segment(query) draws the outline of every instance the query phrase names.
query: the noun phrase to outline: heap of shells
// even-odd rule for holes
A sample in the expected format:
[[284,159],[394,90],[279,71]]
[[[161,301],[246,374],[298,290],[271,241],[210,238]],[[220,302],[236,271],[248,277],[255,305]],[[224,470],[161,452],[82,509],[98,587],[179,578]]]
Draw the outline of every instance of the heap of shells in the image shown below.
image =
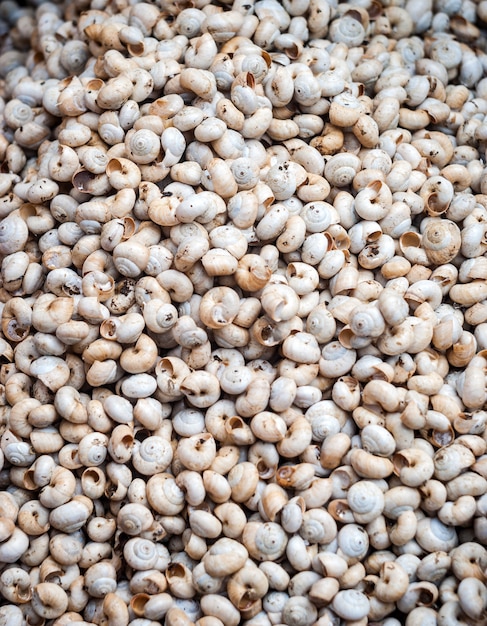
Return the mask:
[[53,2],[0,1],[0,626],[196,626],[481,625],[487,618],[487,77],[487,2],[467,0],[261,0],[183,1],[81,0]]

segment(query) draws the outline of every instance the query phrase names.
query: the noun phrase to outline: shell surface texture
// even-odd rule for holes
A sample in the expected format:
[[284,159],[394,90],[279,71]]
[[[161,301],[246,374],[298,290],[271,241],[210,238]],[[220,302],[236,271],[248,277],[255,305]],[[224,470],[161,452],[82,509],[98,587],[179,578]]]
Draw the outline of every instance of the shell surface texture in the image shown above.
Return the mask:
[[487,617],[487,4],[485,0],[182,0],[178,2],[121,0],[0,0],[0,626],[95,626],[272,626],[485,624]]

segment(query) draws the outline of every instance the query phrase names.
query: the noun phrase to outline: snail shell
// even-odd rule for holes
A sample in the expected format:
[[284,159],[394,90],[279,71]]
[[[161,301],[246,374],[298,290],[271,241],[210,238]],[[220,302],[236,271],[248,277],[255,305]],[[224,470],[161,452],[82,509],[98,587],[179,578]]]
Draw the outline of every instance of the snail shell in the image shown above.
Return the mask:
[[403,322],[409,314],[409,308],[407,303],[404,299],[403,295],[392,289],[386,288],[380,293],[378,303],[380,312],[387,323],[394,326]]
[[421,547],[429,553],[436,551],[450,551],[458,545],[458,537],[455,528],[451,526],[447,526],[441,522],[438,518],[425,518],[418,521],[416,536],[416,540]]
[[362,23],[362,16],[357,8],[356,10],[349,10],[341,17],[332,21],[330,25],[329,34],[331,40],[336,43],[345,43],[348,47],[360,46],[365,36],[365,29]]
[[100,466],[105,460],[107,452],[108,438],[107,436],[101,433],[94,432],[89,434],[82,438],[78,445],[78,454],[80,462],[86,467]]
[[185,496],[184,491],[177,486],[173,475],[165,473],[160,473],[150,477],[147,483],[147,498],[150,505],[156,512],[165,515],[176,515],[185,507]]
[[422,231],[422,238],[421,243],[430,262],[436,265],[440,265],[448,263],[459,253],[462,241],[460,230],[456,224],[450,220],[438,218],[432,218],[427,220],[427,224]]
[[306,331],[315,337],[318,342],[324,344],[330,341],[334,336],[336,329],[336,323],[334,317],[327,308],[326,304],[320,304],[313,309],[306,318]]
[[356,350],[348,349],[341,345],[337,340],[333,342],[329,343],[323,348],[321,358],[319,364],[320,373],[324,376],[333,377],[333,378],[343,376],[349,372],[353,366],[356,360]]
[[240,570],[244,565],[248,557],[248,553],[245,547],[240,543],[230,538],[225,537],[217,540],[210,548],[203,558],[203,563],[206,571],[210,576],[217,577],[222,577],[230,575]]
[[357,156],[351,153],[340,153],[331,157],[325,164],[325,177],[330,183],[338,187],[344,187],[350,184],[357,173],[361,168],[361,161]]
[[201,31],[201,27],[205,19],[205,15],[200,9],[189,8],[181,11],[177,17],[174,26],[175,29],[179,35],[184,35],[190,39],[199,35]]
[[278,485],[279,484],[269,483],[263,490],[259,504],[259,512],[265,521],[275,521],[277,516],[280,514],[283,508],[288,502],[288,498],[286,493],[283,488]]
[[155,544],[151,541],[147,539],[143,539],[139,537],[135,537],[128,540],[124,547],[123,552],[124,557],[128,565],[134,569],[140,571],[149,570],[154,568],[159,558],[159,554]]
[[418,448],[406,448],[396,453],[393,457],[394,473],[400,477],[402,483],[408,486],[416,487],[422,484],[432,477],[434,470],[433,460],[425,451]]
[[317,618],[318,611],[315,605],[307,598],[301,595],[296,595],[289,598],[282,609],[282,619],[283,623],[294,626],[311,626]]
[[317,543],[326,544],[330,543],[336,537],[337,531],[336,522],[329,513],[322,509],[315,508],[304,511],[302,524],[299,530],[301,537],[311,544]]
[[331,605],[336,614],[345,620],[349,621],[361,620],[369,613],[370,607],[370,602],[366,595],[362,592],[354,589],[344,589],[346,590],[339,591],[334,598]]
[[20,251],[24,248],[28,238],[29,233],[27,224],[18,211],[15,211],[11,213],[0,222],[0,254],[5,255],[11,254]]
[[204,414],[196,409],[192,408],[187,408],[175,414],[172,419],[173,423],[173,427],[179,436],[189,437],[202,432],[205,425]]
[[203,434],[193,435],[186,438],[182,438],[179,442],[177,450],[177,457],[182,464],[188,469],[195,471],[202,471],[209,468],[216,455],[216,445],[215,440],[210,433],[201,433]]
[[10,519],[6,517],[0,517],[0,541],[2,542],[7,540],[12,534],[15,528],[14,522]]
[[148,530],[154,522],[153,516],[149,508],[137,503],[130,503],[123,506],[120,510],[117,516],[117,528],[128,535],[133,536],[138,535],[142,532]]
[[384,507],[384,495],[381,489],[373,481],[359,481],[353,484],[348,491],[347,500],[350,508],[353,512],[354,518],[358,523],[363,524],[369,523],[382,514]]
[[15,98],[6,103],[3,114],[4,119],[6,123],[10,128],[15,129],[22,127],[25,124],[34,120],[34,112],[30,106],[19,99]]
[[245,115],[251,115],[258,109],[258,102],[255,90],[255,76],[250,72],[241,72],[235,79],[232,84],[230,92],[230,97],[233,104]]
[[201,301],[199,311],[201,321],[211,328],[218,328],[227,325],[233,321],[237,314],[240,304],[240,299],[237,293],[231,288],[222,286],[213,288],[206,292]]
[[300,528],[303,520],[303,516],[305,508],[305,503],[303,498],[299,496],[296,496],[289,501],[283,508],[281,512],[281,524],[285,531],[289,533],[296,533]]
[[299,72],[294,81],[294,97],[297,102],[305,106],[311,106],[319,101],[321,94],[321,88],[318,80],[314,77],[312,73],[308,71],[302,71],[304,72]]
[[140,443],[135,440],[132,457],[132,461],[135,469],[142,474],[150,476],[163,471],[168,467],[172,460],[173,456],[173,451],[170,442],[159,436],[152,436],[145,439]]
[[41,381],[52,391],[56,391],[68,382],[70,374],[69,367],[65,361],[59,357],[42,356],[31,363],[30,373]]
[[281,557],[285,551],[287,543],[287,536],[285,532],[279,524],[271,522],[264,523],[256,521],[252,521],[247,524],[242,535],[242,540],[250,555],[258,561],[274,561]]
[[299,297],[293,289],[287,285],[283,284],[268,284],[263,290],[261,297],[262,307],[269,317],[275,322],[280,322],[290,320],[297,314],[299,307]]
[[125,148],[132,161],[139,164],[147,164],[155,161],[161,150],[161,143],[159,138],[156,133],[149,129],[145,129],[135,130],[133,129],[128,131],[125,138]]
[[[193,570],[192,575],[192,581],[194,589],[198,592],[203,594],[214,593],[219,593],[222,588],[224,579],[213,576],[208,573],[203,562],[199,562]],[[172,602],[172,598],[170,598],[171,604]]]
[[69,75],[77,75],[82,72],[90,56],[88,45],[84,42],[77,40],[64,42],[61,49],[60,62]]
[[192,91],[200,98],[206,101],[211,101],[216,94],[217,89],[215,77],[210,71],[194,68],[185,68],[181,71],[180,78],[180,84],[183,89]]
[[16,527],[8,538],[0,544],[0,558],[5,563],[14,563],[25,553],[29,546],[29,536],[24,532],[20,528]]
[[49,619],[57,618],[67,611],[68,605],[68,594],[58,584],[47,582],[40,582],[33,589],[31,604],[36,614],[42,618]]
[[361,560],[367,553],[369,546],[369,540],[366,529],[356,524],[348,524],[339,530],[337,537],[339,550],[340,550],[339,554],[349,561],[347,562],[351,565]]
[[433,458],[435,468],[434,473],[435,477],[443,482],[449,481],[459,475],[465,469],[472,466],[475,462],[475,457],[472,451],[465,446],[454,443],[438,450],[435,454]]
[[0,580],[0,588],[5,599],[16,604],[24,604],[30,600],[32,595],[31,583],[29,575],[27,572],[17,567],[11,567],[3,571]]
[[239,190],[248,190],[253,189],[259,180],[260,170],[259,165],[249,158],[241,157],[242,158],[235,159],[231,165],[230,169],[238,186]]
[[363,427],[361,434],[362,446],[365,451],[378,456],[390,457],[394,452],[396,448],[396,443],[391,433],[385,428],[381,426],[373,424]]
[[90,596],[98,598],[103,598],[108,593],[114,593],[117,587],[116,574],[115,568],[109,561],[100,561],[87,569],[84,575],[84,584]]
[[83,496],[76,496],[76,501],[75,499],[52,510],[49,519],[51,526],[59,530],[69,533],[80,529],[86,522],[92,511],[91,501],[87,498]]
[[378,307],[371,305],[359,305],[353,309],[350,318],[350,326],[352,331],[359,337],[378,337],[383,334],[385,327],[385,321]]

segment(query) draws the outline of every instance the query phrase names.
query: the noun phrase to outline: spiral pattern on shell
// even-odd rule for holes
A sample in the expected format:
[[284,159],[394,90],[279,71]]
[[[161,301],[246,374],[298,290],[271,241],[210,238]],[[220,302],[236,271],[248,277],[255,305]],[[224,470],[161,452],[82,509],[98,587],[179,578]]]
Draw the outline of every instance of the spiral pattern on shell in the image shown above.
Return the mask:
[[145,439],[137,445],[133,455],[133,463],[136,470],[142,474],[147,475],[152,475],[159,472],[163,472],[169,465],[173,457],[173,453],[172,448],[169,442],[163,438],[158,436],[153,436]]
[[369,539],[367,533],[364,528],[355,524],[348,524],[339,531],[337,538],[339,547],[345,558],[350,559],[360,559],[362,555],[367,552],[369,545]]
[[461,244],[461,235],[459,227],[450,220],[437,218],[433,218],[427,222],[422,234],[422,243],[429,261],[436,265],[446,264],[453,260],[460,250]]
[[271,522],[262,523],[260,522],[254,522],[246,525],[242,539],[245,546],[252,557],[259,561],[273,561],[279,558],[285,552],[287,541],[287,537],[285,532],[277,523]]
[[350,15],[345,14],[343,17],[333,21],[330,27],[330,36],[333,41],[337,43],[344,43],[350,46],[357,46],[361,44],[365,35],[364,29],[360,21]]
[[362,523],[367,523],[372,521],[378,517],[382,512],[384,507],[384,494],[378,486],[369,481],[359,481],[350,486],[347,495],[347,501],[352,511],[357,522]]
[[150,509],[138,503],[130,503],[123,506],[120,510],[117,516],[117,525],[118,529],[128,535],[133,536],[138,535],[150,528],[154,520]]
[[125,141],[126,150],[133,162],[140,164],[148,164],[155,160],[161,150],[161,143],[159,138],[156,133],[149,129],[141,129],[136,131],[127,133]]
[[152,569],[158,561],[158,555],[156,547],[154,543],[147,539],[143,539],[138,537],[134,537],[127,542],[124,547],[123,552],[124,557],[128,565],[139,571],[143,571]]

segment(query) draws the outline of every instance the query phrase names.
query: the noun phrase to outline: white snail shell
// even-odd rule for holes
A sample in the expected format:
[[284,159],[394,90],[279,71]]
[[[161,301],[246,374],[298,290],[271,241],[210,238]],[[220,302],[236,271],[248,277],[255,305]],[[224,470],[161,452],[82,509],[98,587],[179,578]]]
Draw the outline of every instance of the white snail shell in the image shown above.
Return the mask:
[[350,319],[350,327],[355,334],[360,337],[378,337],[385,331],[385,321],[378,307],[367,305],[359,305],[353,309]]
[[287,600],[282,610],[282,618],[284,623],[293,626],[311,626],[316,620],[318,612],[316,607],[308,598],[301,596],[293,596]]
[[98,598],[103,598],[106,594],[115,592],[117,586],[116,575],[116,571],[112,563],[100,561],[87,569],[85,573],[85,586],[91,596]]
[[454,527],[444,525],[438,518],[425,518],[418,521],[418,525],[416,535],[416,540],[422,548],[429,552],[437,550],[449,551],[458,545],[458,537]]
[[319,509],[308,509],[303,515],[303,519],[302,524],[299,530],[299,534],[310,543],[322,543],[326,544],[331,542],[336,536],[337,530],[336,523],[330,514],[323,510]]
[[242,540],[250,555],[258,561],[274,561],[284,554],[287,542],[287,536],[283,529],[277,523],[269,522],[264,523],[260,522],[249,522],[246,526],[243,533]]
[[151,526],[154,520],[152,513],[147,507],[137,503],[130,503],[123,506],[120,510],[117,516],[117,525],[118,529],[130,536],[138,535],[142,532],[148,530]]
[[17,212],[13,212],[2,220],[0,223],[0,253],[4,255],[8,255],[22,250],[27,242],[29,231],[26,223]]
[[337,536],[338,544],[341,553],[350,563],[354,563],[361,559],[367,552],[369,547],[369,539],[366,530],[362,527],[355,524],[348,524],[339,531]]
[[347,500],[357,522],[366,524],[378,517],[382,513],[384,506],[384,495],[381,489],[374,483],[366,480],[354,483],[350,488],[347,495]]
[[127,152],[135,163],[146,164],[150,163],[156,159],[161,149],[161,145],[160,140],[156,133],[149,129],[141,129],[139,130],[132,130],[127,133],[125,139],[125,144]]
[[125,545],[123,552],[126,563],[136,570],[148,570],[153,569],[157,562],[159,557],[158,552],[154,543],[149,540],[136,537],[130,539]]
[[460,249],[461,245],[461,235],[460,230],[456,224],[449,220],[438,218],[432,218],[427,221],[426,225],[422,230],[422,246],[425,250],[429,261],[437,265],[448,263],[456,256]]
[[135,469],[142,474],[151,476],[156,473],[163,472],[169,465],[173,457],[173,452],[170,442],[162,437],[155,436],[145,438],[141,443],[135,441],[133,450],[132,461]]
[[332,608],[339,616],[346,620],[359,620],[366,616],[370,609],[370,604],[369,600],[365,594],[357,590],[350,589],[340,591],[337,593],[332,602]]

